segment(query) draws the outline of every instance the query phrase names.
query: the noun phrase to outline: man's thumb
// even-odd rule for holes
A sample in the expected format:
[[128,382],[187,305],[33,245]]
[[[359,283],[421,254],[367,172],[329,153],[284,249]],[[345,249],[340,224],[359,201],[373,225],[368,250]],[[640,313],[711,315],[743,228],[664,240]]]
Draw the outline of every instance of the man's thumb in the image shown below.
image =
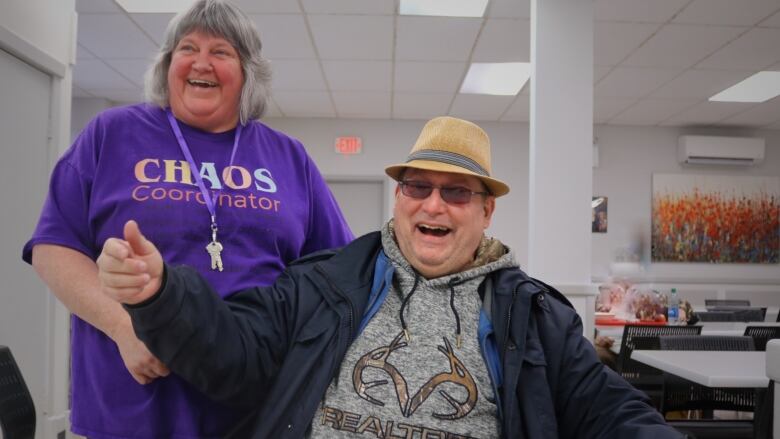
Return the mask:
[[143,236],[137,223],[133,219],[126,222],[124,229],[124,235],[125,239],[129,244],[134,254],[141,256],[153,253],[156,249],[154,245]]

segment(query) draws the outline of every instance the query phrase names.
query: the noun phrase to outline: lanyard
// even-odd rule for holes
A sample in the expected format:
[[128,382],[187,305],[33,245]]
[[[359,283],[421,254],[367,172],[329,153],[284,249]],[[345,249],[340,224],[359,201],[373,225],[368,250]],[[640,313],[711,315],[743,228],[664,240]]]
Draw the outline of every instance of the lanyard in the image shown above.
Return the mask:
[[[182,152],[186,158],[190,166],[191,171],[202,194],[210,215],[211,223],[211,241],[206,248],[212,259],[212,269],[217,269],[222,272],[222,263],[220,254],[223,247],[217,240],[217,230],[216,204],[221,190],[217,190],[213,199],[210,195],[203,181],[200,171],[197,167],[189,148],[178,124],[169,107],[166,112],[169,122]],[[228,173],[232,168],[235,156],[243,127],[243,125],[237,124],[236,129],[233,146],[228,167]]]

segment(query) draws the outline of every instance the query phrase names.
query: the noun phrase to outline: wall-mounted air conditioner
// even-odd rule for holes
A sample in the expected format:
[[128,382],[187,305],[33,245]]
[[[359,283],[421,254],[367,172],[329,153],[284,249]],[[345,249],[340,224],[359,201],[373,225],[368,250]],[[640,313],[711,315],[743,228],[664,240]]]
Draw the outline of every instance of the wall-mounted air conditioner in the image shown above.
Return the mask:
[[678,162],[685,164],[716,165],[741,165],[746,166],[758,164],[764,160],[765,150],[765,140],[761,138],[730,137],[712,136],[685,135],[678,138]]

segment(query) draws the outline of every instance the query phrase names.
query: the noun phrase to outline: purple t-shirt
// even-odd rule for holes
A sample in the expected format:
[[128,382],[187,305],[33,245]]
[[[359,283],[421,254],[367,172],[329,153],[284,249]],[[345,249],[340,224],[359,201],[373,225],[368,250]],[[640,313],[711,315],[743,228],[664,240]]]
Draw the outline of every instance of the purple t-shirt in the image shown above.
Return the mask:
[[[179,123],[198,169],[209,192],[220,191],[216,210],[224,271],[213,271],[206,247],[211,238],[209,211],[162,108],[144,104],[106,110],[92,121],[56,165],[51,178],[49,193],[33,236],[23,249],[23,260],[30,262],[34,244],[56,244],[77,250],[96,260],[107,237],[121,237],[125,221],[135,218],[144,234],[159,248],[168,263],[193,265],[224,297],[243,288],[271,284],[289,262],[312,251],[345,245],[353,237],[330,191],[301,143],[256,121],[248,124],[243,130],[232,168],[229,164],[235,131],[213,134]],[[74,315],[71,332],[72,358],[72,430],[92,438],[176,438],[217,437],[229,430],[246,413],[217,404],[173,374],[143,386],[136,383],[126,369],[112,339]]]

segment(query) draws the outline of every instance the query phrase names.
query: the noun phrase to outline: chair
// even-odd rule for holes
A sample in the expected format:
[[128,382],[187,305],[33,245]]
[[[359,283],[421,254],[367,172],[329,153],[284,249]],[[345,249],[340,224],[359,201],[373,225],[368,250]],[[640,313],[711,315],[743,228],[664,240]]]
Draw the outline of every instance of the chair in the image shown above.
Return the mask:
[[751,305],[750,300],[734,299],[705,299],[705,308],[718,307],[750,307]]
[[[757,405],[757,392],[753,389],[740,389],[712,388],[700,385],[668,373],[664,373],[664,386],[661,410],[662,414],[675,411],[700,410],[710,414],[713,410],[748,411],[755,412]],[[754,342],[751,337],[743,336],[660,336],[659,340],[660,350],[715,351],[754,351]],[[753,438],[755,428],[752,422],[738,421],[725,421],[707,419],[701,420],[670,422],[674,427],[682,431],[693,433],[700,437],[745,438]]]
[[617,372],[636,388],[644,392],[652,399],[656,406],[660,406],[663,389],[663,376],[660,370],[629,358],[634,349],[647,350],[656,350],[660,349],[658,337],[664,335],[697,335],[701,333],[702,326],[636,325],[625,325],[621,342],[621,347],[617,362]]
[[754,307],[714,307],[709,309],[706,311],[697,313],[697,315],[701,321],[709,321],[714,322],[721,321],[756,322],[763,322],[765,318],[766,308]]
[[36,419],[36,414],[32,398],[9,348],[5,346],[0,346],[0,425],[4,439],[33,439],[35,435]]
[[747,326],[743,335],[752,337],[755,345],[755,350],[760,351],[766,351],[766,345],[768,340],[780,338],[780,326]]

